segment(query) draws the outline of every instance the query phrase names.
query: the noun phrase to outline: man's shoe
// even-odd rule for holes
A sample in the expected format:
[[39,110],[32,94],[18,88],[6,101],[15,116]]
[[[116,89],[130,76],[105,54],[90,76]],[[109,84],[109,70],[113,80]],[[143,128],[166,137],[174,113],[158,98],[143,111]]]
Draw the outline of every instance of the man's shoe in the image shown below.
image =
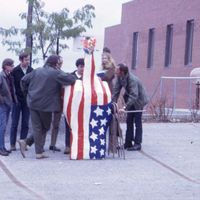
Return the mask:
[[8,156],[10,154],[3,149],[0,149],[0,155],[3,156]]
[[5,149],[7,148],[3,148],[4,151],[10,154],[12,151],[10,150]]
[[65,151],[64,149],[64,154],[70,154],[70,147],[66,146]]
[[16,146],[15,145],[11,145],[10,150],[11,151],[16,151]]
[[18,143],[20,147],[20,151],[23,158],[25,158],[25,152],[27,148],[27,144],[26,144],[25,140],[18,140]]
[[126,144],[125,142],[124,147],[124,149],[127,149],[133,147],[133,145],[131,144]]
[[60,152],[62,150],[60,149],[55,146],[51,146],[50,145],[49,150],[56,151]]
[[43,153],[39,154],[36,154],[36,159],[44,159],[50,157],[48,156]]
[[135,144],[131,147],[127,148],[127,151],[140,151],[141,149],[141,144]]

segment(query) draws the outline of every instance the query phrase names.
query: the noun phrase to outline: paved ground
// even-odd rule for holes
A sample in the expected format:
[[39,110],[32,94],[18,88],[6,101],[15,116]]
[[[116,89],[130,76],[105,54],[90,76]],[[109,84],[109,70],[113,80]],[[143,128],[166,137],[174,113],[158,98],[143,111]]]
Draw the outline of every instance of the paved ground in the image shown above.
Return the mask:
[[[143,150],[140,152],[126,152],[126,159],[114,158],[116,159],[108,158],[104,160],[91,160],[73,161],[67,156],[62,153],[53,153],[48,150],[50,136],[48,135],[46,146],[46,151],[50,157],[45,160],[36,160],[33,147],[27,151],[27,158],[23,159],[19,151],[14,152],[8,157],[0,157],[0,200],[34,200],[38,199],[57,200],[133,200],[200,200],[200,124],[186,123],[144,123],[144,135]],[[64,150],[64,134],[60,132],[57,146]],[[126,125],[122,124],[124,131]],[[8,135],[6,141],[8,147]]]

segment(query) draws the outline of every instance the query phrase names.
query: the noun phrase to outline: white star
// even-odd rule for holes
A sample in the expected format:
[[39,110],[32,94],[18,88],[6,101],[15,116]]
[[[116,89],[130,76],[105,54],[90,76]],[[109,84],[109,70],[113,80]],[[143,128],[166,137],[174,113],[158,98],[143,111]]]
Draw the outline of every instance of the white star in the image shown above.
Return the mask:
[[91,145],[91,153],[97,154],[96,153],[97,149],[96,146],[92,147]]
[[100,151],[100,155],[103,156],[105,152],[104,149],[101,149]]
[[97,133],[96,135],[93,131],[92,134],[90,137],[93,141],[97,140]]
[[100,116],[104,115],[103,114],[103,110],[99,108],[99,105],[96,109],[96,110],[93,111],[95,112],[97,117]]
[[101,126],[104,126],[102,125],[106,126],[107,121],[108,120],[104,119],[99,121],[101,121]]
[[107,111],[106,111],[109,116],[111,113],[111,109],[109,107]]
[[101,135],[105,134],[103,133],[105,132],[103,127],[101,127],[101,129],[99,129],[100,136]]
[[97,126],[97,122],[99,122],[93,119],[92,120],[90,123],[93,129],[95,126]]
[[101,145],[105,145],[105,139],[100,139],[100,141]]

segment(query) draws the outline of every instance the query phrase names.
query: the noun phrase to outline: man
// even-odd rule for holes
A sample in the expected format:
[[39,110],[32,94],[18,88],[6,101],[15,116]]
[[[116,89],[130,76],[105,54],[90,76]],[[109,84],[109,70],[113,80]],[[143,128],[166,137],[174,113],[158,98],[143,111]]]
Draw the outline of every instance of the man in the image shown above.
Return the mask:
[[5,147],[5,140],[4,140],[6,129],[7,124],[9,117],[10,111],[13,104],[17,102],[17,97],[16,99],[15,92],[13,78],[11,74],[12,69],[13,71],[13,66],[14,62],[12,59],[8,58],[3,61],[2,66],[3,71],[0,74],[0,155],[4,156],[8,156],[11,151],[8,151]]
[[61,70],[57,70],[59,63],[59,56],[55,55],[52,55],[48,57],[44,67],[36,69],[22,78],[21,83],[22,90],[27,93],[27,103],[29,107],[30,111],[31,118],[35,145],[36,158],[39,159],[47,158],[48,156],[44,154],[44,146],[47,132],[50,128],[52,116],[52,112],[57,112],[61,110],[61,97],[60,93],[62,85],[69,85],[74,84],[75,78],[73,75],[65,73]]
[[29,109],[26,102],[26,98],[23,93],[20,86],[20,82],[22,78],[25,75],[29,73],[34,69],[29,66],[30,59],[29,54],[25,53],[21,53],[19,56],[20,64],[13,69],[12,74],[12,75],[14,79],[14,83],[17,99],[17,103],[16,101],[13,105],[12,112],[12,119],[10,135],[10,139],[11,151],[15,151],[16,149],[16,144],[17,132],[20,115],[21,112],[21,128],[20,139],[24,139],[27,137],[29,128],[29,115],[30,117]]
[[[75,78],[78,80],[82,80],[84,69],[84,65],[85,67],[84,59],[82,58],[78,58],[80,59],[77,59],[75,64],[77,68],[78,69],[71,73],[75,76]],[[65,147],[66,145],[64,152],[64,154],[69,154],[70,152],[70,128],[68,124],[66,118],[65,120],[66,129],[65,140]]]
[[82,80],[82,78],[84,70],[85,62],[84,64],[84,59],[82,58],[78,58],[80,59],[77,59],[75,64],[77,68],[78,69],[73,72],[72,71],[73,76],[74,74],[77,80]]
[[[141,110],[137,112],[128,112],[126,121],[127,125],[126,136],[125,141],[124,148],[130,151],[134,151],[141,150],[142,136],[142,111],[144,106],[148,103],[148,99],[145,90],[140,81],[137,77],[132,74],[130,74],[127,66],[123,64],[119,64],[116,69],[116,73],[117,79],[114,87],[112,99],[113,102],[117,102],[121,89],[124,88],[125,92],[123,97],[126,104],[123,110],[121,111],[134,111]],[[136,130],[134,135],[134,122],[135,123]],[[134,141],[134,145],[132,145],[132,141]]]
[[[56,151],[61,151],[60,149],[56,147],[57,136],[58,134],[60,121],[62,113],[62,108],[61,111],[57,111],[53,113],[52,126],[51,143],[49,147],[49,150]],[[25,158],[25,150],[27,149],[27,145],[30,146],[32,146],[34,143],[34,139],[33,135],[30,135],[29,137],[23,140],[18,140],[18,141],[20,148],[21,153],[24,158]],[[59,56],[59,62],[57,66],[56,67],[57,70],[61,70],[62,64],[63,64],[63,60],[62,57]]]

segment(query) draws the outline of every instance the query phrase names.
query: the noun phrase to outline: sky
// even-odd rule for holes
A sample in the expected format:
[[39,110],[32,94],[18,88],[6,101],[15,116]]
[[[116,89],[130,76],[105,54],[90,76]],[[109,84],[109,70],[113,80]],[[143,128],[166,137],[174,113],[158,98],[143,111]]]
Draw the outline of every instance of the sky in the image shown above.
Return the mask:
[[[101,63],[101,51],[103,47],[104,37],[104,31],[105,27],[116,25],[120,23],[121,18],[121,14],[122,4],[132,0],[42,0],[45,4],[44,9],[49,12],[59,11],[64,8],[68,8],[72,12],[77,9],[87,4],[91,4],[95,6],[95,11],[96,17],[93,22],[93,30],[88,30],[86,34],[94,36],[97,40],[97,44],[96,48],[97,50],[94,55],[97,68]],[[12,26],[19,27],[26,27],[25,21],[22,21],[19,16],[19,13],[26,12],[27,8],[26,0],[0,0],[0,27],[8,28]],[[71,48],[60,53],[64,60],[64,71],[71,71],[75,69],[75,65],[74,64],[76,59],[83,56],[83,52],[74,50],[73,40],[71,40],[67,43]],[[5,57],[9,57],[15,60],[15,64],[18,65],[18,57],[14,53],[6,51],[6,47],[3,47],[0,43],[0,63]],[[33,65],[34,68],[38,67],[43,64],[39,64]]]

